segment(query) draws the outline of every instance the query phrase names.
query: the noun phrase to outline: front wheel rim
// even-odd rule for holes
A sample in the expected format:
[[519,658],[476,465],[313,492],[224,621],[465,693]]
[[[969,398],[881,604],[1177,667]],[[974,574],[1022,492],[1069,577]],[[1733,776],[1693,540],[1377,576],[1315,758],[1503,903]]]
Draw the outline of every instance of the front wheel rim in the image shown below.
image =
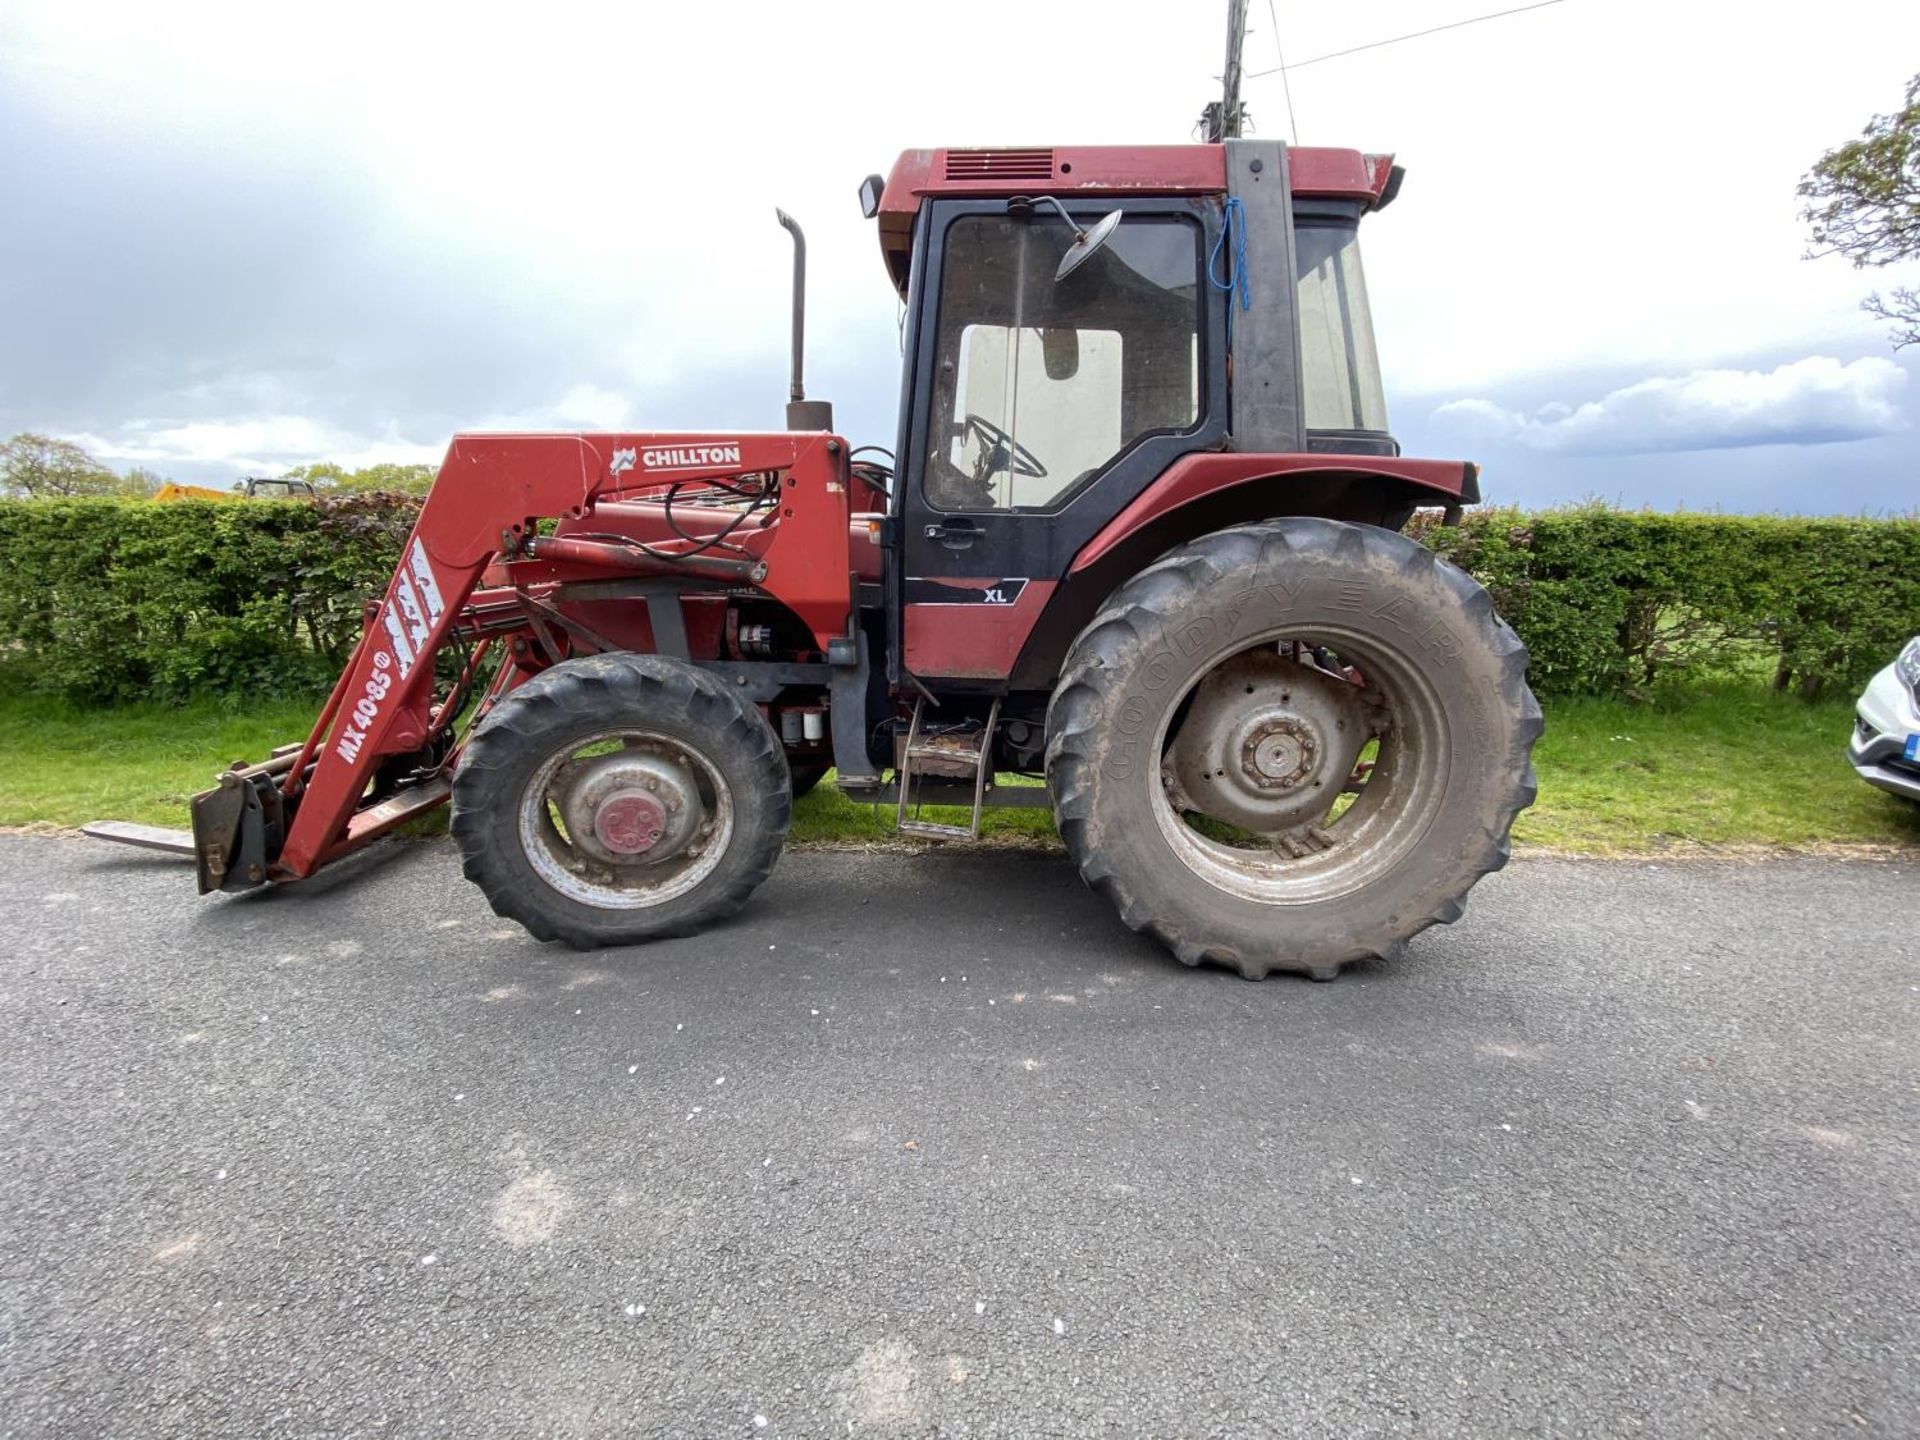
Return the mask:
[[679,738],[654,731],[619,728],[571,741],[546,759],[524,786],[516,818],[517,839],[529,864],[540,879],[568,899],[597,909],[626,911],[659,907],[691,892],[719,868],[733,836],[736,806],[726,776],[699,750]]

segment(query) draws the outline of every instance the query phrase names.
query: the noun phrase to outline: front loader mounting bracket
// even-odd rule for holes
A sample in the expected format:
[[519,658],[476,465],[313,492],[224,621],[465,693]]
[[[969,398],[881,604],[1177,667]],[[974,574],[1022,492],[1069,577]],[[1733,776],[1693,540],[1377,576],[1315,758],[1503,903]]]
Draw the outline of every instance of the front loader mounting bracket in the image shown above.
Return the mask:
[[199,893],[243,890],[266,882],[271,861],[277,857],[284,834],[284,803],[276,783],[268,776],[229,771],[221,775],[218,786],[195,797],[191,810]]

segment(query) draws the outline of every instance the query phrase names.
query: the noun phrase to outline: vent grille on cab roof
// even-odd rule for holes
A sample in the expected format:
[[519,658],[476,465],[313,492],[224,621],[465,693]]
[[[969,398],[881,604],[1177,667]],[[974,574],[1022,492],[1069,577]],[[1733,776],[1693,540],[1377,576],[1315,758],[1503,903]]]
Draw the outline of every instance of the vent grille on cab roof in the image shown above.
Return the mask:
[[1048,180],[1053,176],[1054,158],[1052,149],[984,149],[980,150],[948,150],[945,159],[945,178],[950,181],[961,180]]

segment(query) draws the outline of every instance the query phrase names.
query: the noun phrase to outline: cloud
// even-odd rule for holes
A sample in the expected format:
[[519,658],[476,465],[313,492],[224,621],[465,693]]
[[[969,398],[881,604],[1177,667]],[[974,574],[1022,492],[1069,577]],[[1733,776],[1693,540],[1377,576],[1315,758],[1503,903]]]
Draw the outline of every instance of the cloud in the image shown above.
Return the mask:
[[628,424],[633,409],[628,399],[590,383],[581,383],[570,389],[554,408],[555,419],[565,424],[578,424],[601,430],[620,430]]
[[[1160,25],[1146,47],[1136,22],[1088,26],[1081,7],[980,0],[976,25],[954,28],[935,7],[886,5],[532,6],[511,26],[446,26],[436,7],[344,0],[323,8],[167,6],[0,0],[0,347],[0,430],[100,436],[174,477],[216,484],[299,460],[437,457],[452,433],[486,428],[764,428],[782,423],[791,247],[772,206],[800,217],[809,241],[808,383],[854,440],[895,443],[900,370],[898,306],[853,187],[905,145],[1179,140],[1218,67],[1216,25]],[[1641,377],[1812,354],[1865,355],[1885,342],[1857,305],[1862,277],[1836,260],[1809,265],[1791,193],[1807,161],[1897,98],[1920,33],[1914,0],[1861,0],[1852,27],[1726,26],[1719,7],[1631,3],[1646,23],[1621,23],[1617,6],[1566,6],[1298,72],[1294,90],[1318,142],[1401,150],[1414,178],[1406,197],[1365,228],[1373,311],[1395,396],[1485,397],[1496,436],[1574,414],[1534,415],[1543,377],[1606,370],[1559,393],[1576,402]],[[1016,88],[987,105],[963,106],[901,57],[938,45],[953,71],[999,65],[1009,21],[1032,53],[1074,56],[1069,84]],[[1293,9],[1286,50],[1315,55],[1421,27],[1422,0]],[[1714,156],[1711,205],[1701,206],[1699,166],[1646,164],[1663,142],[1740,113],[1744,143]],[[838,59],[862,84],[816,90],[799,125],[785,109],[794,57],[819,44],[827,12]],[[1897,488],[1862,476],[1860,448],[1790,503],[1849,508]],[[1532,475],[1588,469],[1566,430],[1505,447]],[[636,57],[725,53],[731,105],[711,104],[712,65],[651,63]],[[1485,197],[1511,193],[1524,175],[1525,216],[1490,239]],[[1691,455],[1744,475],[1807,451]],[[1277,75],[1249,81],[1252,107],[1271,128],[1281,92]],[[1607,103],[1622,67],[1639,79],[1634,106]],[[1107,10],[1142,21],[1175,8],[1125,0]],[[1771,104],[1773,75],[1796,75],[1795,105]],[[1686,214],[1648,243],[1647,214]],[[700,145],[673,145],[690,116],[699,116]]]
[[378,463],[439,463],[447,445],[414,443],[394,434],[377,437],[359,435],[300,416],[276,415],[240,420],[175,422],[133,421],[111,436],[83,432],[62,434],[100,460],[151,467],[168,474],[226,471],[236,474],[272,474],[305,463],[328,460],[352,469]]
[[[307,463],[331,461],[351,470],[378,463],[439,465],[451,433],[435,435],[431,426],[376,425],[377,435],[350,425],[323,422],[288,408],[275,408],[263,414],[249,414],[250,402],[278,393],[272,377],[254,377],[250,383],[219,381],[177,393],[202,400],[217,412],[207,418],[133,419],[109,431],[62,430],[58,436],[79,445],[98,459],[121,466],[140,465],[170,475],[269,474]],[[580,382],[553,402],[485,415],[458,427],[470,431],[619,430],[631,423],[633,406],[627,399],[591,382]],[[278,395],[283,406],[290,396]]]
[[1437,428],[1468,440],[1574,454],[1597,455],[1703,450],[1763,445],[1814,445],[1871,438],[1902,430],[1906,423],[1897,402],[1907,380],[1906,372],[1887,358],[1867,357],[1845,364],[1831,357],[1811,356],[1767,371],[1699,370],[1683,376],[1649,378],[1574,407],[1554,402],[1528,415],[1476,397],[1442,404],[1432,415]]

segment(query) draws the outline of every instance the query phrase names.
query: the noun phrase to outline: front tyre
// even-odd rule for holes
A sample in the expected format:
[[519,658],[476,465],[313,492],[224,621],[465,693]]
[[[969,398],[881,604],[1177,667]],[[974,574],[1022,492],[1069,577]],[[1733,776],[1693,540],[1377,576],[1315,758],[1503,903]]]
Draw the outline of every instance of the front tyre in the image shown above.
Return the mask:
[[1059,831],[1088,884],[1107,895],[1129,927],[1155,936],[1186,963],[1219,962],[1253,979],[1281,969],[1328,979],[1349,960],[1391,954],[1420,929],[1457,919],[1470,886],[1507,860],[1510,824],[1536,793],[1530,755],[1542,718],[1526,682],[1526,652],[1477,582],[1407,537],[1372,527],[1299,517],[1234,527],[1183,545],[1121,587],[1075,642],[1049,708],[1047,770]]
[[466,743],[454,780],[451,823],[468,878],[481,887],[497,914],[521,922],[534,936],[584,949],[691,933],[736,909],[771,871],[790,825],[791,799],[785,756],[758,712],[711,676],[680,660],[618,652],[571,660],[548,669],[500,700]]

